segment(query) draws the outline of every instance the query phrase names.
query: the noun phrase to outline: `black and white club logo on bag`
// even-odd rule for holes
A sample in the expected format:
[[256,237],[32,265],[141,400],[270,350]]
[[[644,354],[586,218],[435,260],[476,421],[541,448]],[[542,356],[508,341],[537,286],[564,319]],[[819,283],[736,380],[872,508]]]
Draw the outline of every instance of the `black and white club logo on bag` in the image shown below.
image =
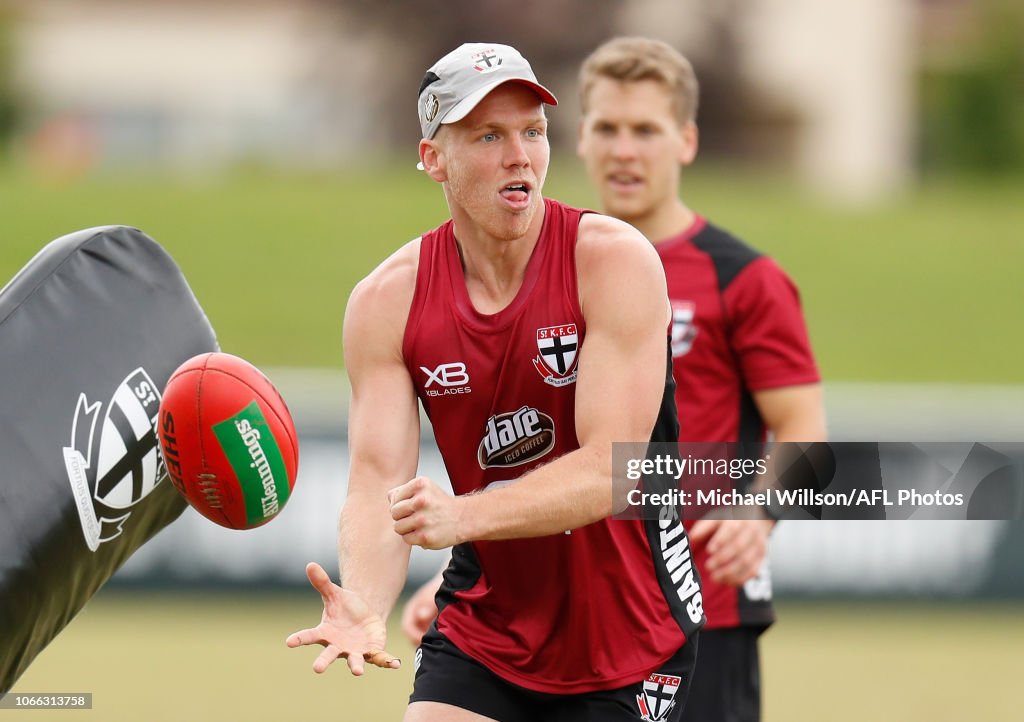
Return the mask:
[[112,540],[121,534],[124,522],[132,515],[130,509],[151,492],[164,477],[165,472],[156,441],[156,427],[160,398],[159,389],[142,367],[131,372],[117,387],[105,409],[100,401],[90,402],[85,393],[79,395],[72,423],[70,445],[63,448],[64,461],[88,548],[95,552],[101,543]]

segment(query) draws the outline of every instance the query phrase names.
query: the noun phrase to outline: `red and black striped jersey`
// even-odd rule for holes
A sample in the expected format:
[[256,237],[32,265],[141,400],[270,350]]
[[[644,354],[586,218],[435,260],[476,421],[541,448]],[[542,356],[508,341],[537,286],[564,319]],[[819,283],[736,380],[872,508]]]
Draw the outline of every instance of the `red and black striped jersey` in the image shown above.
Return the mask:
[[[676,398],[681,442],[764,441],[767,430],[751,395],[755,391],[818,382],[820,377],[811,349],[796,286],[774,260],[758,252],[700,216],[681,234],[655,244],[665,269],[673,315],[671,331]],[[744,624],[767,625],[773,621],[770,580],[767,573],[738,588],[715,583],[708,575],[703,576],[704,600],[708,628],[732,627]],[[701,569],[707,555],[703,543],[692,549]]]

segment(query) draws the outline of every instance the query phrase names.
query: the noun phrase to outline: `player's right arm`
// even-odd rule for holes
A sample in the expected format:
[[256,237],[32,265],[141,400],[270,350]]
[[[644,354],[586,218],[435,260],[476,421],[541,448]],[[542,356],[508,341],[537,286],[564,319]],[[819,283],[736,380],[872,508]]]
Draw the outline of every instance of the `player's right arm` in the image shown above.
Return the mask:
[[402,356],[402,343],[414,289],[419,243],[413,243],[401,250],[355,288],[347,309],[344,328],[345,362],[351,385],[349,416],[350,469],[347,498],[340,515],[338,549],[343,586],[360,594],[383,619],[387,617],[406,579],[410,547],[394,532],[386,492],[416,476],[419,448],[419,418],[415,390]]
[[308,578],[324,599],[324,614],[320,626],[295,633],[288,640],[289,647],[316,643],[326,647],[313,665],[321,673],[337,658],[345,657],[353,674],[362,674],[363,660],[385,667],[397,667],[397,660],[383,652],[386,635],[384,623],[405,582],[410,548],[394,530],[386,493],[415,476],[419,449],[419,417],[415,392],[402,356],[402,341],[415,286],[419,242],[407,244],[356,286],[349,300],[344,325],[345,364],[350,381],[349,432],[350,465],[347,497],[340,514],[338,544],[342,586],[333,584],[320,566],[312,563],[307,568]]

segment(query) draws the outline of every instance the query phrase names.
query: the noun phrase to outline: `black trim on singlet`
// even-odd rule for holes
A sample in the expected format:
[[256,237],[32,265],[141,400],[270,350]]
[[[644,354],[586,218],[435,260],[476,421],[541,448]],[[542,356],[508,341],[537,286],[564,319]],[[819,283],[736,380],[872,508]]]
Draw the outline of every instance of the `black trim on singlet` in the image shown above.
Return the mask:
[[449,566],[444,570],[442,582],[435,596],[435,601],[439,615],[443,612],[444,608],[456,601],[455,592],[470,590],[479,580],[481,573],[481,567],[471,543],[467,542],[453,546]]
[[673,361],[671,343],[671,336],[667,336],[667,364],[665,385],[659,413],[652,431],[650,442],[674,442],[679,439],[680,429],[675,398],[676,385],[673,374]]
[[[672,617],[688,640],[707,622],[703,612],[701,580],[678,507],[666,505],[660,512],[665,521],[655,518],[645,518],[642,523],[650,549],[652,561],[658,583]],[[663,494],[679,486],[671,474],[661,475],[644,475],[643,488],[645,493]],[[693,622],[687,609],[688,604],[698,606],[698,620]],[[676,580],[672,579],[673,574],[678,575]]]
[[[649,544],[658,583],[673,618],[688,639],[707,622],[701,611],[699,621],[693,622],[685,606],[700,597],[700,576],[693,560],[688,538],[682,523],[678,507],[667,506],[662,510],[667,519],[664,531],[660,520],[647,518],[643,521],[645,534]],[[665,446],[653,447],[654,442],[676,442],[679,438],[678,415],[676,409],[671,340],[668,336],[666,362],[667,366],[665,388],[661,406],[651,437],[652,446],[648,449],[648,458],[664,453]],[[671,474],[659,475],[653,474],[644,476],[644,491],[650,493],[664,493],[677,488],[677,482]],[[689,584],[696,584],[698,595],[688,595],[685,601],[680,599],[679,590]],[[671,539],[663,550],[663,531],[668,533]],[[672,575],[682,570],[683,579],[673,580]]]

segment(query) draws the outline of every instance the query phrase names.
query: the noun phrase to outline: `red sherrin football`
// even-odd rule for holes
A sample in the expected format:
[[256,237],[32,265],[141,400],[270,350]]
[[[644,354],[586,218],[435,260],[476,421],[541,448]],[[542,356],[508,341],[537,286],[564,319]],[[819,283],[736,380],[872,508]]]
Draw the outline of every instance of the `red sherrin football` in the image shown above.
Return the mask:
[[204,516],[220,525],[234,529],[250,529],[268,522],[284,507],[294,486],[298,464],[298,441],[291,415],[277,390],[259,370],[240,357],[214,351],[190,358],[172,374],[164,391],[159,410],[159,434],[162,452],[171,482],[192,506]]

